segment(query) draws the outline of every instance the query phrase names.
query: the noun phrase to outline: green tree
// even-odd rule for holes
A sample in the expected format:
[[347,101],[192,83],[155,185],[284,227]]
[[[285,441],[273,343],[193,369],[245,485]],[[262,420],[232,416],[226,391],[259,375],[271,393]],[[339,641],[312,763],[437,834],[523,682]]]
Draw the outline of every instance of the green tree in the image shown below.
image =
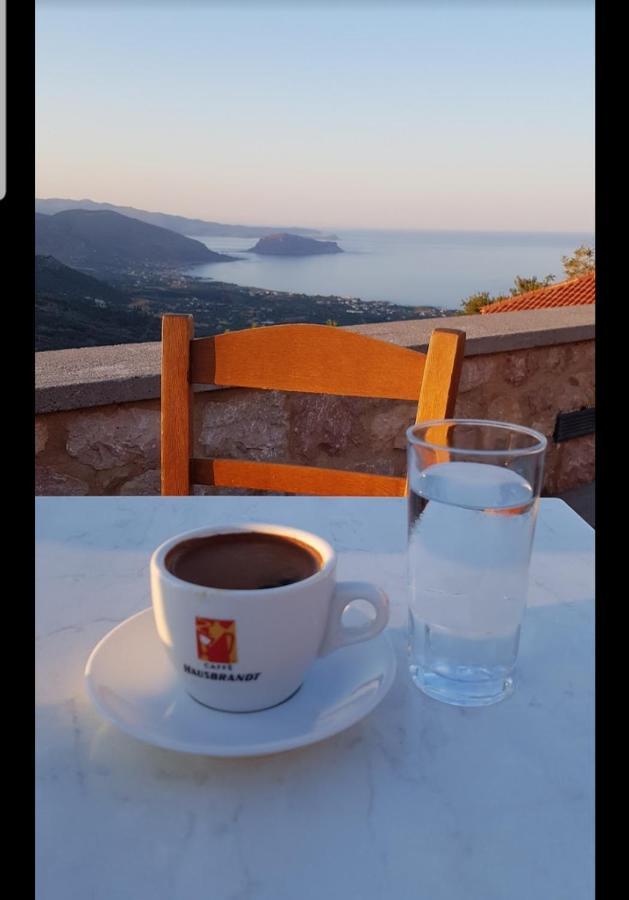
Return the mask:
[[332,319],[328,319],[325,324],[328,326],[338,326],[338,322]]
[[510,290],[510,296],[516,296],[524,293],[542,288],[547,287],[555,280],[555,276],[551,274],[540,280],[535,276],[527,277],[517,276],[514,280],[514,286]]
[[[510,298],[504,295],[493,297],[487,291],[474,293],[463,301],[457,315],[470,315],[479,313],[482,307]],[[514,285],[509,292],[509,296],[513,297],[529,291],[535,290],[549,286],[555,279],[555,275],[547,275],[544,279],[540,279],[535,276],[526,277],[520,276],[516,276],[514,280]]]
[[461,301],[461,308],[457,314],[460,315],[470,315],[480,313],[481,308],[506,298],[502,297],[491,297],[489,292],[478,292]]
[[570,279],[595,271],[595,254],[594,249],[585,245],[582,245],[575,250],[573,257],[562,256],[562,262],[566,276]]

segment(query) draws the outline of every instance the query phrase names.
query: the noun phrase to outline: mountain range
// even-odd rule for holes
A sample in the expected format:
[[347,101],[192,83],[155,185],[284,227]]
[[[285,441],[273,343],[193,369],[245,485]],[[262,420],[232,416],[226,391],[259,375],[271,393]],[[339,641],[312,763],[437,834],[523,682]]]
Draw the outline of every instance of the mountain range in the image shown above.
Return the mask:
[[89,199],[76,200],[60,198],[35,199],[35,209],[38,213],[52,215],[62,211],[79,209],[95,211],[110,211],[188,236],[221,236],[251,238],[262,237],[272,233],[281,231],[314,236],[321,233],[314,229],[293,227],[232,225],[133,208],[106,203],[96,202]]
[[129,271],[148,266],[157,267],[180,266],[233,260],[233,257],[211,251],[202,243],[162,227],[149,224],[112,211],[75,209],[63,211],[52,215],[35,213],[35,251],[37,255],[52,256],[67,265],[99,274],[111,271]]
[[125,307],[129,305],[129,296],[111,285],[63,264],[51,256],[35,255],[35,292],[37,297],[52,297],[60,299],[70,299],[95,302],[110,305],[119,305]]
[[98,345],[160,340],[160,319],[129,306],[130,299],[128,295],[103,282],[64,265],[51,256],[35,256],[35,351]]

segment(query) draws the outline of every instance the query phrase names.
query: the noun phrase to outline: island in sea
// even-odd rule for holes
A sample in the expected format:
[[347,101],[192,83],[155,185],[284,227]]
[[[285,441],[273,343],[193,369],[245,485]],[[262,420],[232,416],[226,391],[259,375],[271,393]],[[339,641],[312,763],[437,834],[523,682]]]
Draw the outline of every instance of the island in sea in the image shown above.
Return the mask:
[[285,232],[282,232],[261,237],[254,247],[250,248],[247,252],[267,255],[284,256],[301,256],[342,253],[343,251],[335,241],[315,239]]

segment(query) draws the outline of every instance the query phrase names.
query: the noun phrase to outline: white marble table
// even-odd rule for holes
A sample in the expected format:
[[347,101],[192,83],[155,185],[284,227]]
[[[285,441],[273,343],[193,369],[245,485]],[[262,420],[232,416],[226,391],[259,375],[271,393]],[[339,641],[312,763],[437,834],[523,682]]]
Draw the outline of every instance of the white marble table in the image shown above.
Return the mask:
[[[593,530],[559,499],[542,500],[515,694],[495,707],[465,710],[442,705],[422,695],[409,681],[404,664],[405,510],[402,500],[257,497],[121,498],[39,498],[37,508],[37,895],[40,900],[348,900],[585,900],[593,899],[593,685]],[[320,744],[272,756],[230,760],[174,753],[136,741],[103,721],[87,701],[82,672],[92,647],[113,625],[150,604],[147,568],[150,551],[169,535],[206,524],[249,520],[279,522],[320,532],[340,550],[339,576],[378,581],[389,591],[393,606],[390,631],[398,652],[399,672],[391,692],[371,715],[347,731]]]

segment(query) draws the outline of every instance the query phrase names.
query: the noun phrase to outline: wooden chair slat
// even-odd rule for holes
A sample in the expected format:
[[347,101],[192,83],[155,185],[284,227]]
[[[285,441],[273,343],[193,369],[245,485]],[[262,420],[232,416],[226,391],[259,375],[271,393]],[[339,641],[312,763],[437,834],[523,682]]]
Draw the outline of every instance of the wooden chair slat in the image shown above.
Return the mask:
[[219,459],[201,459],[195,458],[190,461],[190,476],[192,483],[215,486],[248,488],[254,490],[308,495],[331,496],[380,496],[399,497],[404,495],[405,481],[404,477],[385,476],[373,474],[323,468],[261,462]]
[[193,340],[191,351],[191,383],[325,394],[417,400],[424,370],[425,354],[333,327],[314,325],[280,325],[234,332]]

